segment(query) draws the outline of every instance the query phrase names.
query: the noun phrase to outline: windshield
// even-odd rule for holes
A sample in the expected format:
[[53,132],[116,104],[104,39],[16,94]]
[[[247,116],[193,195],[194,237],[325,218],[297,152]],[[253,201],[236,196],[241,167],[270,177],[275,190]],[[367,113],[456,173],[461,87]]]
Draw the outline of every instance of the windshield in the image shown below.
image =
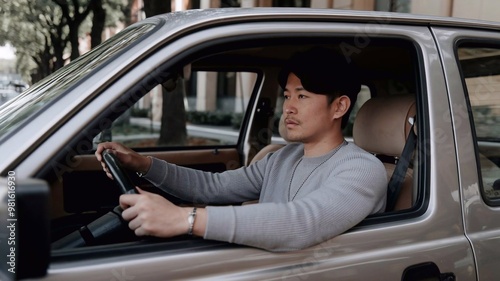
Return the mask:
[[45,106],[58,97],[67,89],[76,84],[80,79],[99,66],[104,64],[114,55],[135,41],[154,27],[152,24],[146,24],[126,29],[104,42],[94,49],[78,58],[72,62],[41,81],[0,107],[0,139],[29,119]]

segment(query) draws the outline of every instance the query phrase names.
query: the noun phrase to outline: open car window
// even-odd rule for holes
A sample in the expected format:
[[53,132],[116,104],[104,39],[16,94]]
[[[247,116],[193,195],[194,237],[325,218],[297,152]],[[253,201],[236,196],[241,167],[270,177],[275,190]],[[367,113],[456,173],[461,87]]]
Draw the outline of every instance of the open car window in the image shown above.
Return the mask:
[[112,126],[97,136],[94,142],[113,141],[120,142],[130,147],[143,149],[161,147],[208,146],[233,146],[237,144],[242,121],[252,93],[257,86],[259,73],[246,71],[230,70],[197,71],[185,66],[184,73],[155,87],[113,122]]

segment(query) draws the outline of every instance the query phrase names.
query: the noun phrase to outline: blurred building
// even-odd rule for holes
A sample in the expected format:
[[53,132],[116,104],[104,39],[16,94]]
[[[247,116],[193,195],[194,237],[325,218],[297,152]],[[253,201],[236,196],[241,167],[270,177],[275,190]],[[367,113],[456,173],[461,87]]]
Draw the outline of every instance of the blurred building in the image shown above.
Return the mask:
[[414,0],[411,4],[411,8],[410,12],[416,14],[422,14],[454,17],[476,19],[494,21],[500,21],[500,15],[498,12],[500,8],[500,1],[496,0],[478,0],[474,1],[466,0],[443,0],[439,1],[427,0]]
[[[235,7],[266,7],[287,6],[321,8],[358,10],[377,11],[389,11],[431,15],[477,19],[495,21],[500,21],[500,15],[498,12],[500,8],[500,1],[496,0],[438,0],[355,0],[281,0],[199,0],[195,1],[191,0],[171,0],[173,10],[192,8],[211,8],[226,7],[230,6]],[[137,7],[141,6],[142,0],[137,0]],[[170,0],[165,1],[170,3]]]

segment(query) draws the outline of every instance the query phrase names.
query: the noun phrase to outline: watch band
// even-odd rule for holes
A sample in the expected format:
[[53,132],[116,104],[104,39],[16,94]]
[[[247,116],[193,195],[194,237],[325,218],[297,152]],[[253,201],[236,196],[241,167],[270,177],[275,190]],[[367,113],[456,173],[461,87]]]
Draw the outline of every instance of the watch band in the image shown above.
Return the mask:
[[189,213],[188,220],[188,221],[189,226],[187,235],[192,235],[193,233],[194,223],[195,221],[197,208],[195,206],[192,211]]

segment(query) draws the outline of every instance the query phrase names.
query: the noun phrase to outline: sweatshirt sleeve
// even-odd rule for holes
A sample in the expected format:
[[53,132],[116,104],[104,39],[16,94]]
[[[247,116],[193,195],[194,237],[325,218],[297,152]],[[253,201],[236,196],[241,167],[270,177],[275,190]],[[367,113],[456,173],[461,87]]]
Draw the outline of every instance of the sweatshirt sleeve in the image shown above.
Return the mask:
[[242,244],[262,248],[273,251],[286,251],[302,249],[330,239],[348,230],[357,224],[370,214],[383,210],[385,203],[387,181],[385,169],[378,160],[369,159],[368,165],[362,165],[357,161],[348,161],[336,168],[329,176],[326,181],[310,183],[321,185],[316,190],[302,197],[290,202],[280,203],[262,203],[251,205],[239,206],[207,207],[208,221],[204,238]]
[[241,202],[258,199],[263,181],[263,173],[267,160],[261,161],[250,166],[223,172],[225,173],[214,173],[178,166],[152,157],[152,164],[149,171],[145,176],[151,183],[168,193],[184,200],[201,204],[233,204],[236,202]]

